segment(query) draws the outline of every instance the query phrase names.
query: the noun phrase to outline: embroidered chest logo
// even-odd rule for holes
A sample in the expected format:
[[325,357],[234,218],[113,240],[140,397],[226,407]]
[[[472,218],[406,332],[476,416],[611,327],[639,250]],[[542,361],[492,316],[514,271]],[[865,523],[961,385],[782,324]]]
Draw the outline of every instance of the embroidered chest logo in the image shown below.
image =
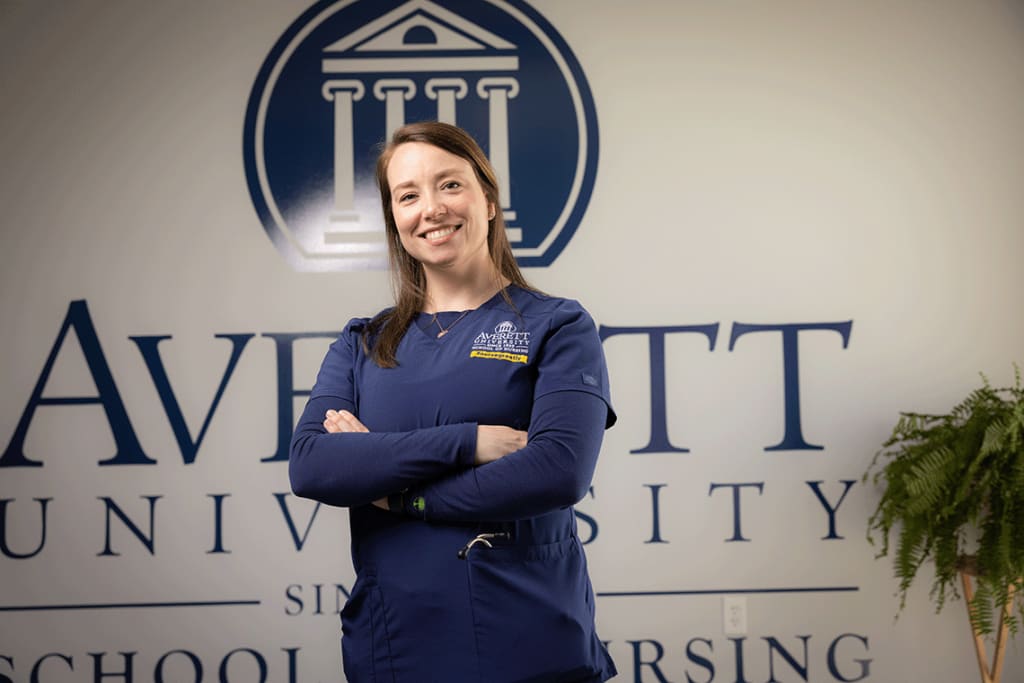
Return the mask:
[[474,339],[470,357],[475,358],[493,359],[525,364],[529,361],[530,332],[520,332],[512,321],[504,321],[495,326],[493,333],[482,332]]

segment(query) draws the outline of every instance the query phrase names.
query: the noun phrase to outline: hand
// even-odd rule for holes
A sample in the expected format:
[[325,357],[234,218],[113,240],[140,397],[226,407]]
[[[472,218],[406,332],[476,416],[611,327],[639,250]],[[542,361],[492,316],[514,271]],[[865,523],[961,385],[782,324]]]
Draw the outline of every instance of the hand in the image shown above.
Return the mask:
[[[347,411],[342,411],[328,410],[323,425],[328,433],[341,433],[362,432],[367,433],[370,431],[353,415]],[[384,510],[388,510],[388,499],[386,497],[373,501],[373,505]]]
[[492,462],[523,448],[527,445],[527,432],[514,429],[506,426],[478,425],[477,432],[477,440],[475,458],[475,464],[480,465]]
[[328,410],[323,423],[324,428],[330,433],[370,432],[354,415],[349,412],[344,410],[340,411]]

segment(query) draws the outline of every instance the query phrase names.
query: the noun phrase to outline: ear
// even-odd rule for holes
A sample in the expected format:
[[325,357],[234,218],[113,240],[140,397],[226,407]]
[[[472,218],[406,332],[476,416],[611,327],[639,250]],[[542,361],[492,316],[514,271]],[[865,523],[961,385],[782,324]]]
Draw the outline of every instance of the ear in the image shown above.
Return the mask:
[[493,221],[496,216],[496,210],[497,212],[496,206],[494,202],[488,202],[488,220]]

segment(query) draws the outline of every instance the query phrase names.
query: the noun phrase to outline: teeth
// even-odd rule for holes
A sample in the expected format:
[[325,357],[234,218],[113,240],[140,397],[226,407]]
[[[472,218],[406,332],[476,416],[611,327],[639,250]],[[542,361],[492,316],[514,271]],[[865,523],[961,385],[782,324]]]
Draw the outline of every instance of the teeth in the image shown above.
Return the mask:
[[443,228],[428,232],[423,236],[429,240],[433,240],[441,238],[453,233],[457,230],[456,226],[452,226]]

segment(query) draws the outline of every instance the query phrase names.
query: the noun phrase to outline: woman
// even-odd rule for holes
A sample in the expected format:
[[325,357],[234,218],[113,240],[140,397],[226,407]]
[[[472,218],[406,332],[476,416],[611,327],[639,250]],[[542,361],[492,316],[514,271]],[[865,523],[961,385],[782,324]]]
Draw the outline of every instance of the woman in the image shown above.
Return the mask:
[[527,285],[511,253],[501,213],[495,173],[478,145],[461,128],[427,121],[399,128],[378,160],[377,171],[396,292],[396,306],[370,319],[353,319],[329,349],[291,443],[290,476],[295,495],[350,508],[353,563],[358,577],[341,615],[344,670],[349,681],[502,683],[506,681],[599,682],[615,676],[615,667],[594,631],[594,600],[572,508],[588,490],[605,428],[614,423],[602,350],[592,319],[577,302],[543,295]]

